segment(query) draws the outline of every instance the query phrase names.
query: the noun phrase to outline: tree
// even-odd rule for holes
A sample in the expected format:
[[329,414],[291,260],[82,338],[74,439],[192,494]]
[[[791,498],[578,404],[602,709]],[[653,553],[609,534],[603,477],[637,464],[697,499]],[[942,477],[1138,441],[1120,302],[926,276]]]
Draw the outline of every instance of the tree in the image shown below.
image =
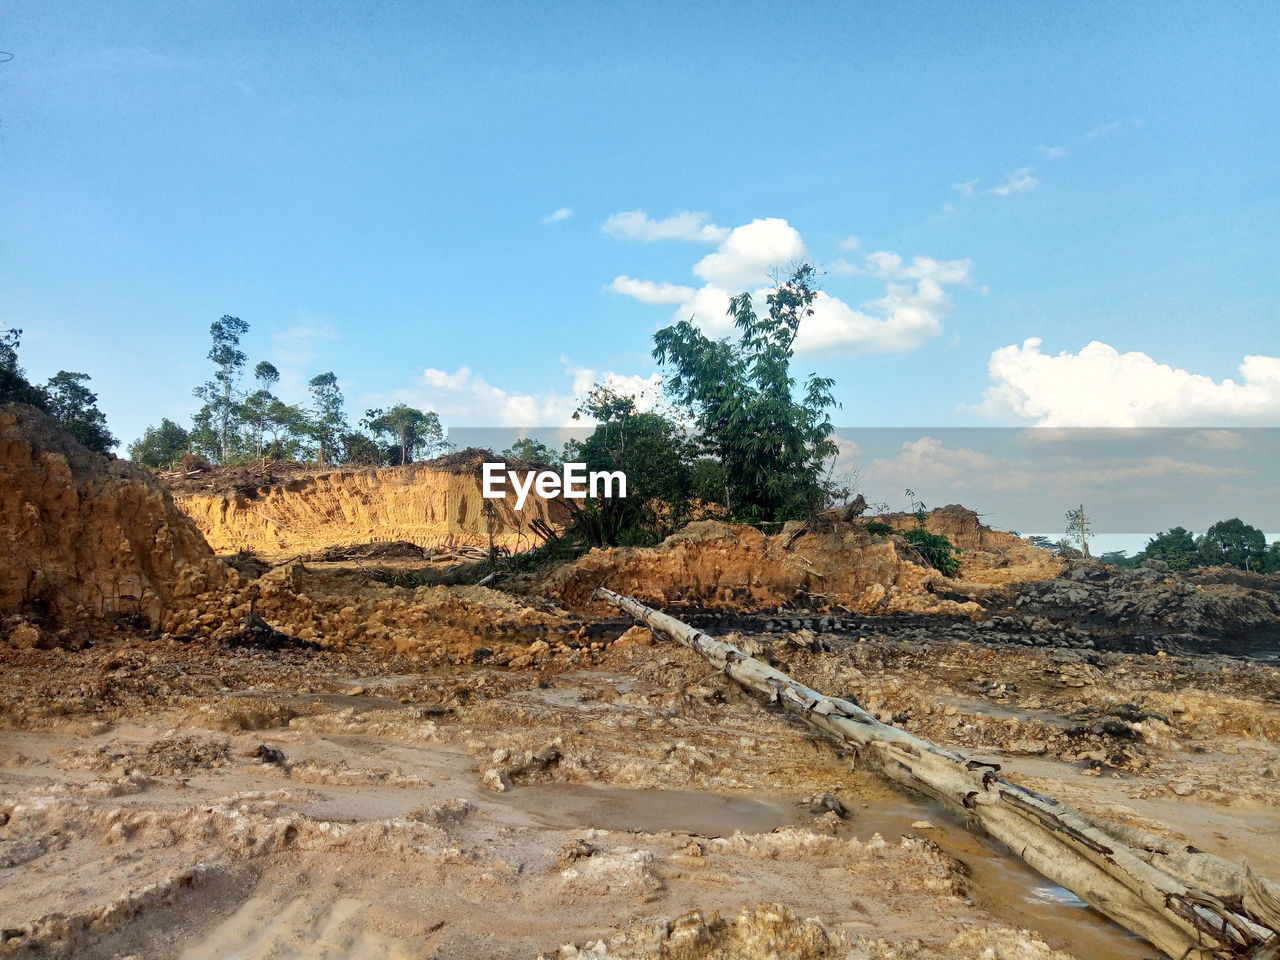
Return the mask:
[[254,367],[254,376],[259,388],[245,398],[243,405],[243,417],[254,429],[254,448],[256,457],[262,455],[263,441],[272,402],[276,400],[271,390],[281,377],[275,366],[267,361],[261,361]]
[[1228,563],[1244,569],[1257,571],[1267,566],[1267,547],[1264,533],[1257,528],[1244,523],[1238,517],[1214,523],[1196,542],[1200,564],[1210,566]]
[[100,453],[106,453],[118,443],[107,427],[106,417],[97,407],[97,395],[85,385],[91,378],[87,374],[67,371],[60,371],[44,385],[48,412],[78,441],[86,447]]
[[264,455],[279,460],[296,460],[304,456],[305,440],[313,435],[313,423],[304,409],[299,406],[287,404],[274,397],[266,406],[264,429],[272,437],[264,449]]
[[810,374],[801,398],[797,400],[790,366],[799,324],[813,313],[815,269],[804,263],[766,297],[768,313],[758,317],[748,292],[731,298],[729,312],[739,333],[737,343],[706,338],[689,320],[658,330],[652,356],[670,371],[664,382],[669,397],[691,414],[700,439],[725,468],[727,506],[734,515],[751,521],[801,518],[814,512],[824,499],[822,476],[824,463],[836,453],[828,411],[837,405],[831,392],[835,381]]
[[1040,549],[1049,550],[1053,550],[1056,545],[1049,537],[1041,535],[1029,535],[1026,539],[1031,545]]
[[1069,509],[1065,514],[1066,524],[1066,534],[1068,539],[1072,544],[1076,545],[1084,557],[1090,557],[1089,540],[1092,535],[1088,529],[1091,523],[1086,514],[1082,504],[1078,508]]
[[240,411],[236,390],[247,356],[239,348],[240,338],[248,332],[250,326],[238,317],[225,315],[210,326],[212,345],[207,357],[215,364],[214,378],[192,391],[205,404],[197,415],[198,430],[212,432],[215,447],[214,454],[219,463],[225,461],[233,454]]
[[388,452],[391,463],[406,464],[415,461],[419,450],[430,451],[439,448],[443,442],[443,430],[435,412],[425,412],[400,403],[387,410],[379,408],[367,410],[362,424],[377,436],[393,438],[394,445]]
[[19,363],[18,354],[22,333],[22,329],[7,329],[0,332],[0,403],[11,402],[25,403],[43,409],[47,408],[47,397],[41,388],[30,383]]
[[514,442],[512,446],[503,451],[501,455],[508,460],[517,460],[531,463],[557,466],[562,463],[562,455],[534,437],[521,437]]
[[343,456],[343,462],[349,464],[359,464],[369,466],[381,466],[385,461],[385,451],[374,440],[364,433],[356,431],[345,433],[342,438]]
[[1119,567],[1130,567],[1134,566],[1134,558],[1130,558],[1125,550],[1116,550],[1104,552],[1099,558],[1104,564]]
[[1183,571],[1197,565],[1199,557],[1195,541],[1191,533],[1178,525],[1165,532],[1160,532],[1147,543],[1142,555],[1143,559],[1156,559],[1165,562],[1171,570]]
[[130,444],[127,450],[129,459],[135,462],[157,469],[170,468],[189,451],[189,432],[169,419],[163,418],[159,426],[146,428],[142,437]]
[[320,465],[325,466],[333,459],[338,450],[341,436],[347,431],[347,422],[343,411],[344,401],[335,373],[329,371],[313,377],[308,383],[313,400],[311,432],[317,444],[316,454]]

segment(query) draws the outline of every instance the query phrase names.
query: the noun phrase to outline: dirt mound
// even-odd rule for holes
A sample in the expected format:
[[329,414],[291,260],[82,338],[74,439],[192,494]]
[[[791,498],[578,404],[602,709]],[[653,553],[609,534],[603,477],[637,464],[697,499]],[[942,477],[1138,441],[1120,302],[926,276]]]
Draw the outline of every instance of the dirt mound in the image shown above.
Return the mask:
[[320,551],[332,546],[401,540],[426,549],[448,544],[488,547],[491,530],[495,544],[512,550],[527,549],[541,541],[531,533],[531,524],[538,519],[558,528],[568,512],[560,498],[544,499],[531,492],[521,511],[513,510],[513,499],[484,500],[476,460],[459,460],[473,451],[462,451],[444,463],[432,462],[393,468],[297,472],[284,482],[234,486],[230,489],[180,492],[175,501],[196,523],[217,553],[248,551],[275,557]]
[[837,523],[814,531],[791,525],[772,537],[749,525],[703,520],[691,524],[656,547],[596,550],[552,575],[546,593],[574,610],[597,609],[590,598],[597,587],[604,586],[658,607],[682,602],[711,607],[762,610],[797,603],[828,602],[863,611],[913,610],[919,612],[977,613],[977,604],[958,604],[929,592],[929,584],[946,578],[921,562],[919,556],[899,538],[872,536],[860,523]]
[[145,469],[94,453],[77,444],[48,415],[27,406],[11,404],[0,407],[0,551],[6,559],[0,572],[0,614],[19,614],[46,630],[97,623],[121,617],[136,617],[155,626],[180,598],[217,588],[227,580],[230,572],[214,556],[195,525],[177,509],[163,485]]
[[1259,575],[1231,569],[1213,568],[1182,574],[1143,568],[1130,570],[1111,567],[1093,559],[1071,561],[1063,577],[1013,586],[992,612],[1039,620],[1046,632],[1063,626],[1112,648],[1146,652],[1162,649],[1264,655],[1280,651],[1280,577]]
[[[779,534],[770,536],[751,526],[711,520],[695,521],[657,547],[596,550],[552,575],[545,587],[548,594],[572,609],[603,613],[606,607],[592,605],[592,592],[601,585],[656,606],[674,603],[744,611],[771,610],[786,606],[829,607],[867,614],[901,613],[978,615],[984,597],[1004,584],[1058,576],[1064,564],[1013,534],[993,530],[979,523],[976,512],[952,505],[929,514],[925,525],[931,532],[944,533],[961,547],[959,575],[949,579],[933,569],[901,536],[871,534],[864,519],[788,523]],[[914,514],[873,519],[895,521],[902,529],[916,524]]]
[[165,629],[180,636],[205,637],[237,644],[247,643],[243,623],[252,606],[272,634],[265,646],[317,647],[339,651],[369,647],[405,653],[425,662],[473,661],[477,650],[485,650],[480,658],[502,666],[527,656],[529,646],[548,636],[568,635],[582,626],[543,600],[527,599],[522,603],[502,592],[479,586],[390,586],[371,579],[358,571],[339,569],[318,570],[296,563],[275,569],[254,581],[195,597],[176,608],[166,619]]

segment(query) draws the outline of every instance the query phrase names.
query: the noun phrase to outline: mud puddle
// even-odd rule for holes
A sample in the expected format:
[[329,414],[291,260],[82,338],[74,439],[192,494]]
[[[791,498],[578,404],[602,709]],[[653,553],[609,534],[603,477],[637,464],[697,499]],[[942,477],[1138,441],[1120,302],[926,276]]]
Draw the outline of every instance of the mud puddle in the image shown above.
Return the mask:
[[521,785],[498,801],[515,807],[545,826],[562,829],[590,828],[621,832],[654,833],[684,833],[704,837],[728,837],[735,833],[768,833],[779,827],[798,822],[802,815],[801,809],[780,799],[695,791],[638,789],[586,784],[555,784]]
[[[974,903],[1011,925],[1033,930],[1052,947],[1092,960],[1145,960],[1158,957],[1160,952],[1093,909],[1068,890],[1049,881],[997,841],[969,831],[959,819],[944,808],[926,800],[909,798],[877,782],[862,800],[866,806],[855,809],[850,828],[862,840],[876,833],[891,841],[907,835],[925,837],[968,868],[971,877],[970,896]],[[916,827],[925,821],[930,827]]]
[[[937,805],[899,794],[870,779],[861,795],[843,797],[851,816],[840,829],[867,841],[876,833],[893,843],[903,836],[925,837],[966,866],[971,878],[971,900],[1006,923],[1035,931],[1051,946],[1091,960],[1143,960],[1157,956],[1155,949],[1098,913],[1066,889],[1051,883],[995,841],[971,834],[959,820]],[[696,791],[631,789],[589,784],[554,784],[521,785],[496,802],[516,809],[548,827],[570,829],[593,828],[623,832],[689,834],[702,837],[730,837],[734,832],[763,833],[813,819],[795,797],[731,794]],[[851,929],[863,926],[861,920],[849,919]]]

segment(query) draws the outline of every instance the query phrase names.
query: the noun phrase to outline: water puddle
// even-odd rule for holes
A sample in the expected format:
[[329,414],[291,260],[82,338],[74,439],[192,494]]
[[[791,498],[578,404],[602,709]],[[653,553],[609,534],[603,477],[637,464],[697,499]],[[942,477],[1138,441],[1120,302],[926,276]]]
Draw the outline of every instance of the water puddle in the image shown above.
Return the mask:
[[623,832],[673,832],[705,837],[727,837],[738,831],[746,833],[767,833],[779,827],[798,822],[802,816],[802,809],[780,800],[694,791],[632,789],[606,786],[556,783],[521,786],[500,798],[546,826],[565,829],[592,828]]
[[[946,853],[965,864],[971,875],[971,899],[1006,925],[1033,930],[1053,948],[1068,951],[1081,960],[1147,960],[1158,955],[1156,950],[1092,909],[1066,889],[1051,883],[996,842],[970,832],[959,819],[935,804],[906,797],[875,781],[869,781],[859,795],[841,796],[851,809],[845,830],[864,841],[878,833],[891,843],[906,835],[927,837]],[[632,789],[586,784],[539,784],[518,787],[498,800],[553,828],[593,828],[625,832],[670,832],[712,837],[768,832],[783,826],[811,822],[811,815],[796,803],[799,797],[729,794],[694,791]],[[932,828],[915,827],[919,821],[928,821]]]

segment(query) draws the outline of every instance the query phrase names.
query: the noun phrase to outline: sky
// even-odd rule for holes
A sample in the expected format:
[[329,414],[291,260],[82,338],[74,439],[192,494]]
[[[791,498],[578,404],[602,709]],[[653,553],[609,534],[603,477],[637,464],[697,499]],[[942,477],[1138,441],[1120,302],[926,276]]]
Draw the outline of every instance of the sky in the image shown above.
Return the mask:
[[655,394],[654,330],[689,316],[715,336],[731,332],[722,313],[731,293],[764,293],[776,271],[810,260],[822,271],[818,310],[802,329],[795,369],[836,379],[836,425],[851,427],[1227,427],[1280,425],[1280,219],[1277,198],[1280,6],[1273,3],[582,3],[8,2],[0,16],[0,126],[0,325],[23,328],[22,361],[35,379],[66,369],[89,373],[113,431],[127,443],[163,416],[184,422],[196,408],[190,389],[208,377],[208,324],[227,313],[248,321],[247,353],[281,368],[286,399],[303,400],[308,377],[333,369],[354,411],[402,400],[437,411],[450,426],[557,426],[596,379]]

